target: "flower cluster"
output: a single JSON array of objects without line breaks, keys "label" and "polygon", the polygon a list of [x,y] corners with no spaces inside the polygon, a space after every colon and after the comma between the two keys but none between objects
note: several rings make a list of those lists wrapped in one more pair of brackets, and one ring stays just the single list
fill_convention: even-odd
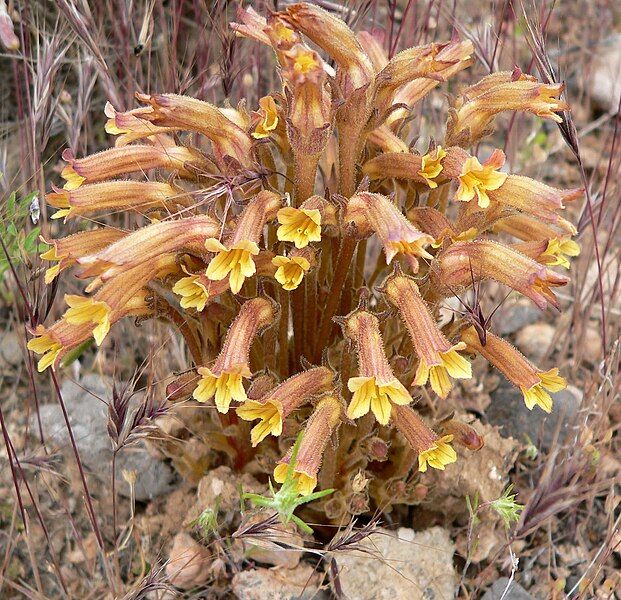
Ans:
[{"label": "flower cluster", "polygon": [[[52,326],[39,325],[27,347],[40,355],[39,370],[58,368],[65,354],[92,337],[100,347],[119,318],[130,316],[165,320],[180,332],[188,348],[188,372],[171,384],[175,397],[214,407],[210,412],[236,465],[279,451],[282,458],[256,461],[259,469],[267,464],[277,482],[286,477],[292,437],[305,430],[293,470],[300,492],[309,495],[317,485],[351,491],[351,473],[373,464],[372,477],[390,479],[399,465],[404,478],[412,470],[443,469],[458,459],[453,443],[475,452],[484,442],[464,422],[428,423],[414,406],[419,395],[444,406],[455,384],[472,376],[471,355],[480,354],[522,391],[526,405],[552,411],[552,394],[566,386],[557,369],[541,371],[506,342],[463,315],[441,327],[438,312],[446,298],[488,279],[531,299],[541,309],[560,306],[553,288],[568,284],[568,278],[552,269],[579,253],[573,225],[563,217],[564,204],[580,196],[581,189],[562,190],[508,171],[500,148],[483,157],[472,153],[502,111],[521,111],[560,123],[567,106],[560,98],[563,86],[543,84],[519,71],[491,74],[451,99],[444,136],[419,153],[408,143],[416,134],[408,117],[412,108],[432,90],[474,63],[472,42],[454,40],[406,49],[389,60],[380,43],[369,33],[354,34],[342,20],[316,5],[299,3],[263,18],[251,8],[241,9],[233,31],[273,50],[283,87],[255,101],[254,109],[221,107],[191,97],[172,94],[135,94],[141,106],[124,112],[106,105],[106,131],[117,138],[114,148],[80,159],[65,151],[64,184],[45,197],[59,219],[84,221],[79,233],[46,241],[47,284],[72,266],[87,283],[84,296],[66,295],[67,311]],[[123,211],[136,228],[88,227],[94,218]]]}]

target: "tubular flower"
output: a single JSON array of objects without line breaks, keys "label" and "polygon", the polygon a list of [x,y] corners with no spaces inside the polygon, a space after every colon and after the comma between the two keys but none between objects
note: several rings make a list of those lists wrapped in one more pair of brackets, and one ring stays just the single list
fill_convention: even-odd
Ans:
[{"label": "tubular flower", "polygon": [[512,384],[519,388],[523,395],[526,406],[531,410],[536,405],[540,406],[545,412],[551,413],[553,404],[549,392],[555,393],[566,388],[566,380],[558,375],[559,370],[555,368],[548,371],[540,371],[534,366],[514,347],[503,339],[488,332],[486,344],[482,345],[474,327],[470,327],[462,332],[462,340],[474,351],[480,354],[502,373]]},{"label": "tubular flower", "polygon": [[421,168],[418,174],[426,180],[429,188],[434,189],[438,187],[438,185],[435,180],[443,169],[442,160],[447,156],[446,152],[440,145],[433,150],[421,157]]},{"label": "tubular flower", "polygon": [[[410,107],[440,83],[472,64],[471,55],[474,49],[470,41],[462,42],[456,41],[443,44],[432,43],[427,45],[410,48],[397,53],[379,73],[376,78],[376,97],[375,102],[382,114],[388,111],[392,105],[393,101],[400,102]],[[398,91],[401,98],[394,99]]]},{"label": "tubular flower", "polygon": [[429,380],[433,390],[443,399],[447,397],[452,388],[451,378],[468,379],[472,377],[471,364],[457,352],[466,348],[463,342],[453,345],[440,330],[427,305],[421,296],[418,287],[413,279],[397,272],[386,280],[382,287],[382,291],[389,301],[398,309],[400,316],[407,328],[414,348],[419,358],[419,363],[413,385],[425,385]]},{"label": "tubular flower", "polygon": [[183,194],[181,190],[175,189],[169,183],[128,181],[109,181],[87,185],[83,185],[72,190],[54,188],[54,192],[46,194],[46,202],[59,210],[51,217],[55,219],[63,218],[67,220],[103,211],[120,210],[144,210],[157,208],[174,211],[180,206],[188,204],[189,197]]},{"label": "tubular flower", "polygon": [[558,123],[562,123],[562,117],[556,113],[567,110],[569,106],[558,98],[564,89],[564,84],[542,84],[533,77],[517,72],[495,73],[484,78],[477,84],[465,89],[462,94],[456,101],[450,115],[447,130],[447,137],[450,142],[465,147],[471,146],[484,136],[492,131],[491,123],[498,113],[509,110],[529,112],[543,118],[550,119]]},{"label": "tubular flower", "polygon": [[413,450],[418,453],[419,472],[426,472],[428,466],[443,471],[447,465],[456,462],[457,454],[450,444],[453,440],[454,435],[445,435],[440,437],[431,430],[423,421],[414,410],[407,406],[396,406],[393,412],[392,419],[395,426],[404,437]]},{"label": "tubular flower", "polygon": [[489,158],[482,165],[476,157],[470,157],[464,162],[459,179],[460,184],[455,196],[455,200],[468,202],[476,196],[479,208],[489,208],[490,202],[490,197],[486,192],[496,190],[502,186],[507,178],[507,174],[497,171],[504,165],[505,159],[504,153],[500,150],[495,150]]},{"label": "tubular flower", "polygon": [[47,240],[43,237],[39,238],[51,247],[40,255],[41,259],[51,261],[59,261],[54,265],[48,268],[45,274],[45,283],[50,284],[59,273],[77,262],[79,258],[101,250],[127,235],[126,231],[108,227],[78,233],[59,239]]},{"label": "tubular flower", "polygon": [[[294,475],[297,491],[302,495],[310,495],[317,485],[317,478],[321,465],[325,449],[332,433],[340,422],[342,409],[341,402],[334,396],[330,395],[321,399],[317,404],[311,416],[307,421],[294,466]],[[277,483],[283,483],[286,479],[291,457],[291,449],[287,454],[277,465],[274,470],[274,478]]]},{"label": "tubular flower", "polygon": [[138,101],[151,105],[140,114],[140,118],[160,126],[181,130],[199,132],[211,140],[216,160],[221,168],[226,169],[227,164],[223,157],[229,156],[245,167],[252,167],[253,155],[253,144],[252,139],[240,126],[230,119],[218,108],[206,102],[189,97],[173,94],[165,94],[149,95],[136,93]]},{"label": "tubular flower", "polygon": [[429,235],[425,234],[414,227],[388,198],[382,195],[365,192],[358,192],[348,202],[344,222],[353,222],[356,226],[360,235],[366,237],[373,232],[377,234],[383,244],[387,263],[389,265],[397,253],[406,255],[414,272],[418,270],[417,256],[429,259],[433,258],[423,247],[433,243],[434,239]]},{"label": "tubular flower", "polygon": [[297,160],[306,155],[314,156],[318,159],[328,140],[331,131],[332,101],[329,90],[325,84],[327,77],[324,63],[317,53],[303,44],[297,44],[282,54],[282,75],[288,97],[287,123],[289,140]]},{"label": "tubular flower", "polygon": [[247,421],[259,420],[260,422],[254,426],[251,432],[251,441],[253,446],[258,445],[267,435],[281,436],[284,419],[295,410],[311,399],[332,389],[334,377],[332,370],[326,367],[314,367],[290,377],[255,401],[248,399],[237,409],[237,413],[240,418]]},{"label": "tubular flower", "polygon": [[92,298],[87,298],[75,295],[66,295],[65,300],[70,308],[65,312],[64,317],[69,324],[74,325],[79,325],[87,323],[91,323],[96,325],[92,332],[95,342],[99,346],[108,333],[111,325],[110,320],[110,315],[111,309],[105,302],[96,300]]},{"label": "tubular flower", "polygon": [[431,276],[434,287],[447,295],[453,290],[471,285],[473,275],[475,281],[489,278],[508,286],[531,299],[542,311],[549,303],[556,308],[560,307],[558,301],[551,288],[566,285],[570,279],[556,273],[514,249],[494,241],[481,239],[469,242],[455,242],[438,255],[431,270]]},{"label": "tubular flower", "polygon": [[275,279],[282,285],[285,290],[290,291],[298,288],[305,274],[311,267],[311,259],[314,263],[314,253],[311,251],[294,251],[290,253],[289,257],[283,256],[277,256],[272,259],[272,264],[278,268],[275,274]]},{"label": "tubular flower", "polygon": [[[386,152],[375,157],[366,162],[363,167],[363,173],[373,180],[380,180],[392,178],[411,182],[422,190],[429,189],[429,180],[423,175],[423,156],[411,153],[406,147],[406,151],[392,152]],[[459,177],[464,163],[469,156],[462,148],[454,147],[442,148],[442,152],[446,153],[441,160],[442,170],[433,178],[435,183],[439,185]]]},{"label": "tubular flower", "polygon": [[376,316],[364,310],[358,309],[340,320],[345,335],[354,343],[357,353],[360,376],[349,378],[348,387],[353,396],[347,410],[347,416],[351,419],[358,418],[366,414],[371,410],[380,425],[386,425],[389,421],[393,405],[405,405],[411,402],[411,396],[403,385],[394,375],[386,357],[379,328],[379,321]]},{"label": "tubular flower", "polygon": [[262,191],[248,204],[240,216],[230,237],[225,244],[214,238],[210,238],[205,241],[205,249],[217,254],[210,262],[207,268],[206,274],[208,278],[217,281],[229,277],[231,290],[235,295],[240,291],[245,279],[255,274],[256,268],[253,257],[259,254],[258,242],[261,236],[265,223],[275,215],[282,202],[280,196],[268,191]]},{"label": "tubular flower", "polygon": [[108,120],[105,125],[105,131],[109,134],[118,136],[115,145],[121,147],[138,140],[152,137],[157,135],[175,131],[175,128],[157,126],[141,118],[141,115],[151,110],[148,108],[141,108],[135,109],[125,112],[117,112],[110,102],[107,102],[104,109],[104,113]]},{"label": "tubular flower", "polygon": [[300,31],[332,57],[339,67],[337,71],[337,82],[345,99],[354,91],[367,85],[372,81],[374,74],[372,63],[354,34],[344,22],[327,11],[315,5],[303,3],[299,3],[289,6],[280,16],[293,27]]},{"label": "tubular flower", "polygon": [[159,256],[186,253],[201,257],[206,255],[205,240],[219,234],[222,225],[206,215],[192,217],[155,223],[141,228],[96,253],[78,258],[78,263],[84,266],[83,277],[99,275],[105,280],[141,264],[145,264]]},{"label": "tubular flower", "polygon": [[99,346],[111,324],[128,315],[147,316],[153,312],[146,305],[146,292],[144,287],[149,280],[164,276],[169,272],[173,261],[164,257],[157,258],[146,264],[121,274],[112,281],[106,283],[91,298],[83,298],[79,296],[71,296],[65,297],[70,307],[63,317],[48,328],[41,325],[35,331],[36,337],[29,341],[28,348],[44,356],[39,360],[38,368],[40,372],[51,366],[55,367],[60,359],[70,350],[93,336]]},{"label": "tubular flower", "polygon": [[268,95],[259,99],[259,111],[256,112],[259,119],[251,136],[256,139],[263,139],[269,137],[276,128],[279,122],[278,115],[278,110],[273,97]]},{"label": "tubular flower", "polygon": [[[398,53],[392,60],[392,71],[399,71],[399,77],[404,84],[396,90],[392,98],[393,105],[386,122],[394,130],[410,113],[411,108],[421,99],[441,83],[473,64],[472,56],[475,47],[469,39],[464,41],[453,41],[442,44],[432,44],[433,51],[420,54],[420,48],[414,48]],[[382,84],[390,86],[390,68],[378,75],[378,80],[384,80]],[[410,62],[412,54],[422,57],[418,64],[414,61]]]},{"label": "tubular flower", "polygon": [[490,190],[489,198],[494,201],[504,206],[516,209],[522,213],[533,216],[542,221],[556,225],[572,235],[576,233],[575,226],[559,216],[558,211],[565,208],[564,203],[575,199],[581,196],[583,192],[582,188],[563,190],[557,189],[524,176],[514,175],[509,175],[500,188]]},{"label": "tubular flower", "polygon": [[249,366],[249,358],[250,348],[256,336],[273,322],[275,315],[275,308],[271,301],[261,297],[256,297],[244,303],[229,329],[223,346],[215,362],[211,368],[203,367],[198,368],[201,379],[193,394],[194,399],[200,402],[206,402],[215,396],[215,404],[218,411],[222,413],[228,412],[231,401],[244,402],[247,398],[241,379],[252,376]]}]

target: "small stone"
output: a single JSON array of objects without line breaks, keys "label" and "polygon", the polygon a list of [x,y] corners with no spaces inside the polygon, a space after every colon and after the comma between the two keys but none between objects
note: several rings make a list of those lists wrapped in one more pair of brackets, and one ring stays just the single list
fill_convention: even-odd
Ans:
[{"label": "small stone", "polygon": [[436,600],[454,597],[457,580],[453,565],[453,556],[455,548],[447,530],[438,526],[418,532],[402,527],[397,534],[387,530],[379,529],[359,544],[365,551],[349,551],[335,556],[344,597],[350,600]]},{"label": "small stone", "polygon": [[482,600],[500,600],[501,598],[504,600],[533,600],[533,598],[527,591],[514,581],[510,581],[508,578],[504,577],[497,580],[487,591],[482,598]]},{"label": "small stone", "polygon": [[211,560],[211,555],[208,549],[196,542],[189,534],[181,532],[176,535],[173,540],[173,545],[169,555],[169,560],[166,566],[166,573],[171,584],[182,589],[189,589],[204,583],[209,577],[209,567]]},{"label": "small stone", "polygon": [[601,109],[612,113],[616,113],[621,92],[621,35],[614,35],[602,42],[598,50],[595,54],[596,60],[591,71],[591,76],[587,79],[589,90],[594,101]]},{"label": "small stone", "polygon": [[[260,536],[235,540],[234,544],[239,543],[244,557],[248,560],[268,565],[291,569],[295,568],[299,563],[304,549],[304,541],[297,531],[296,526],[291,522],[288,526],[278,523],[270,527],[269,533]],[[264,511],[255,515],[241,527],[245,527],[264,520],[268,516]]]},{"label": "small stone", "polygon": [[581,347],[581,359],[592,365],[597,364],[601,360],[602,350],[602,340],[600,331],[594,326],[588,326],[584,336],[580,342]]},{"label": "small stone", "polygon": [[580,407],[582,400],[582,392],[573,386],[552,395],[553,401],[553,408],[552,413],[548,415],[536,406],[531,411],[526,407],[521,391],[512,386],[509,382],[503,379],[498,388],[491,393],[492,401],[486,412],[486,416],[490,424],[500,426],[503,437],[511,437],[523,443],[532,442],[537,448],[550,449],[559,418],[562,422],[558,440],[563,442],[570,432],[572,423]]},{"label": "small stone", "polygon": [[301,564],[293,570],[274,570],[261,568],[243,571],[235,574],[232,583],[233,590],[235,597],[242,600],[327,600],[329,595],[321,586],[321,576],[311,565]]},{"label": "small stone", "polygon": [[20,343],[20,339],[18,335],[15,331],[5,331],[0,339],[0,358],[10,366],[17,366],[22,363],[24,359],[24,355],[22,351],[22,346]]},{"label": "small stone", "polygon": [[536,362],[545,357],[548,352],[556,331],[555,327],[548,323],[542,322],[532,324],[528,325],[519,331],[516,337],[516,344],[519,350],[525,354],[530,359]]}]

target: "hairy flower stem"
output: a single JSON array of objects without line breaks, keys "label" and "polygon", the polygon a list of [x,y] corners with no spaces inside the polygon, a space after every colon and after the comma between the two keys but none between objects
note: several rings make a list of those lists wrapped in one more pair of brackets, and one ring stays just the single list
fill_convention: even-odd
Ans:
[{"label": "hairy flower stem", "polygon": [[294,180],[295,184],[294,191],[294,206],[297,208],[314,193],[317,168],[319,157],[318,155],[306,155],[297,153],[295,157],[294,166]]},{"label": "hairy flower stem", "polygon": [[342,293],[349,270],[352,259],[357,245],[357,240],[352,237],[343,237],[341,243],[333,279],[328,293],[327,300],[317,338],[313,360],[318,361],[321,356],[322,349],[328,346],[331,335],[336,326],[332,320],[338,307],[339,307]]},{"label": "hairy flower stem", "polygon": [[356,258],[356,262],[353,285],[353,292],[359,289],[362,285],[364,281],[364,271],[366,256],[367,244],[367,240],[363,240],[359,243]]},{"label": "hairy flower stem", "polygon": [[289,347],[288,342],[289,316],[289,296],[285,290],[281,288],[279,290],[280,318],[278,335],[279,347],[279,370],[281,378],[284,379],[288,376],[289,370],[289,355],[288,351]]},{"label": "hairy flower stem", "polygon": [[[296,362],[303,353],[303,348],[305,336],[305,295],[304,286],[299,286],[297,289],[293,290],[291,295],[292,305],[292,316],[294,336],[294,349]],[[298,367],[297,363],[294,367]]]},{"label": "hairy flower stem", "polygon": [[177,327],[182,335],[187,345],[195,365],[202,366],[205,358],[198,343],[195,335],[188,323],[178,311],[162,298],[158,296],[157,301],[157,306],[160,316],[167,319]]}]

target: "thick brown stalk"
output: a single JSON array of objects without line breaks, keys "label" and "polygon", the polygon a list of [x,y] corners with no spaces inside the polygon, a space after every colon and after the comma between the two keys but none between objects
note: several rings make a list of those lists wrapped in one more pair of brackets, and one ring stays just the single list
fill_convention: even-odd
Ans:
[{"label": "thick brown stalk", "polygon": [[[305,298],[304,287],[302,283],[300,286],[291,292],[292,318],[294,337],[294,349],[295,363],[299,362],[299,359],[303,353],[303,348],[305,333],[305,306],[304,308]],[[297,368],[297,363],[293,365]]]},{"label": "thick brown stalk", "polygon": [[328,293],[326,305],[324,310],[315,348],[314,357],[313,361],[319,361],[323,350],[329,343],[332,332],[335,326],[332,320],[338,307],[339,307],[342,293],[356,247],[357,243],[356,239],[352,237],[343,237],[342,239],[333,279]]},{"label": "thick brown stalk", "polygon": [[319,155],[306,155],[297,153],[295,157],[294,166],[294,206],[297,208],[314,193],[316,175]]},{"label": "thick brown stalk", "polygon": [[288,333],[289,323],[289,294],[281,288],[279,291],[280,317],[279,330],[278,336],[279,342],[279,370],[281,379],[285,379],[289,373]]},{"label": "thick brown stalk", "polygon": [[317,270],[313,269],[304,280],[306,297],[306,304],[305,319],[308,324],[306,329],[305,350],[307,356],[312,356],[314,349],[317,318],[317,296],[318,292],[317,285]]}]

